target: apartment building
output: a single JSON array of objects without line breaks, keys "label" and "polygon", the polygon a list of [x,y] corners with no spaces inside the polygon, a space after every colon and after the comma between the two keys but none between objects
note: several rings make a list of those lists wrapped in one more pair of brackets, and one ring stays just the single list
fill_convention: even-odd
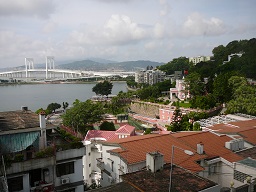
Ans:
[{"label": "apartment building", "polygon": [[165,77],[166,73],[157,69],[153,69],[155,70],[145,70],[139,71],[135,73],[135,82],[139,83],[143,83],[151,85],[155,84],[159,82],[163,82],[165,79]]},{"label": "apartment building", "polygon": [[0,112],[0,152],[2,157],[0,177],[5,190],[10,192],[15,191],[25,192],[32,191],[63,191],[67,190],[76,192],[80,192],[84,191],[83,171],[82,170],[83,165],[82,158],[85,154],[85,148],[81,145],[72,148],[67,140],[65,140],[52,124],[47,124],[45,117],[45,113],[41,113],[39,116],[26,108],[16,111]]},{"label": "apartment building", "polygon": [[189,62],[191,62],[195,65],[198,63],[203,62],[210,61],[211,57],[212,56],[199,56],[195,57],[189,57]]}]

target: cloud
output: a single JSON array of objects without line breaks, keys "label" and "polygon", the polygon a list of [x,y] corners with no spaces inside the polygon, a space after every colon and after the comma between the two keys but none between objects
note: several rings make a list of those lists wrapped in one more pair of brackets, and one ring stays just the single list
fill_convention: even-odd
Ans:
[{"label": "cloud", "polygon": [[2,0],[0,2],[0,16],[35,16],[39,18],[43,18],[44,19],[49,18],[50,14],[52,14],[55,10],[55,5],[54,5],[52,0],[10,0],[6,1]]},{"label": "cloud", "polygon": [[169,13],[171,9],[169,4],[167,0],[159,0],[159,2],[162,7],[162,9],[160,11],[160,16],[165,16]]},{"label": "cloud", "polygon": [[43,30],[44,33],[50,33],[54,32],[58,25],[56,22],[51,21],[49,22],[48,22],[44,25],[42,30]]},{"label": "cloud", "polygon": [[137,23],[133,22],[128,16],[122,15],[112,15],[111,17],[105,25],[103,35],[105,40],[112,43],[117,44],[126,44],[136,40],[140,40],[145,38],[146,36],[146,32],[143,28],[139,27]]},{"label": "cloud", "polygon": [[198,13],[194,13],[190,15],[189,15],[187,19],[184,23],[182,27],[182,31],[183,35],[188,36],[198,36],[202,35],[207,36],[216,36],[221,35],[227,32],[227,28],[223,21],[217,18],[213,17],[209,19],[208,20],[204,18]]}]

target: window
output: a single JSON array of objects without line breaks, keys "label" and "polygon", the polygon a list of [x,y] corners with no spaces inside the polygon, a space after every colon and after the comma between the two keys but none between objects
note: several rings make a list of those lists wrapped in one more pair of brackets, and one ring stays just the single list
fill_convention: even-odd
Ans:
[{"label": "window", "polygon": [[18,176],[20,177],[11,178],[7,180],[8,184],[8,187],[9,191],[19,191],[23,190],[23,176]]},{"label": "window", "polygon": [[69,163],[57,164],[56,169],[56,173],[57,177],[61,177],[60,176],[74,173],[74,162],[67,162]]},{"label": "window", "polygon": [[251,177],[251,176],[239,171],[235,170],[234,171],[234,179],[240,181],[240,182],[244,182],[245,181],[247,177]]},{"label": "window", "polygon": [[213,164],[209,165],[209,175],[212,175],[216,173],[216,164]]}]

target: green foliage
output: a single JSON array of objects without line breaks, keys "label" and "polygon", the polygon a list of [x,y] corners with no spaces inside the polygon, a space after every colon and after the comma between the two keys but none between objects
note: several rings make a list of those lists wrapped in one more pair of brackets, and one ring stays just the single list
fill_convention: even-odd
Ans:
[{"label": "green foliage", "polygon": [[134,97],[134,93],[132,92],[127,92],[127,93],[120,91],[118,95],[117,96],[112,98],[111,102],[106,104],[105,107],[107,111],[108,112],[116,115],[121,113],[125,113],[127,112],[132,99]]},{"label": "green foliage", "polygon": [[42,108],[39,109],[35,111],[37,112],[34,113],[39,114],[43,111],[45,110]]},{"label": "green foliage", "polygon": [[107,95],[111,94],[113,86],[114,85],[110,82],[105,80],[105,81],[98,83],[92,88],[92,91],[96,93],[98,95],[104,95],[109,96]]},{"label": "green foliage", "polygon": [[145,135],[150,134],[151,134],[152,130],[151,128],[147,128],[144,133]]},{"label": "green foliage", "polygon": [[190,92],[191,97],[200,96],[204,94],[205,92],[205,86],[202,80],[201,81],[201,77],[200,74],[194,72],[194,73],[189,74],[185,79],[186,88],[185,89]]},{"label": "green foliage", "polygon": [[211,94],[207,94],[209,95],[201,96],[197,96],[192,98],[190,102],[191,103],[191,107],[193,108],[206,109],[204,110],[209,109],[210,109],[214,107],[215,107],[216,103],[215,97]]},{"label": "green foliage", "polygon": [[63,101],[62,106],[64,110],[67,108],[68,108],[69,104],[68,102],[64,102]]},{"label": "green foliage", "polygon": [[99,102],[95,103],[90,100],[84,101],[86,102],[80,102],[79,100],[74,103],[74,106],[69,109],[67,109],[66,113],[61,116],[63,121],[63,123],[66,127],[67,126],[74,128],[72,129],[85,128],[91,125],[96,122],[98,122],[102,120],[102,116],[104,113],[104,111],[102,103]]},{"label": "green foliage", "polygon": [[115,131],[116,130],[113,122],[103,121],[105,122],[101,122],[103,123],[99,126],[100,130],[113,131]]},{"label": "green foliage", "polygon": [[16,162],[20,162],[24,160],[24,155],[22,154],[16,154],[14,158],[15,163]]},{"label": "green foliage", "polygon": [[188,69],[192,66],[191,65],[189,62],[188,58],[184,57],[178,57],[180,58],[176,58],[164,65],[159,66],[158,69],[162,71],[166,72],[167,75],[174,74],[175,71],[183,71]]},{"label": "green foliage", "polygon": [[197,122],[195,122],[193,126],[193,131],[201,131],[202,129],[199,123]]},{"label": "green foliage", "polygon": [[256,115],[256,96],[255,98],[256,92],[256,87],[255,87],[248,85],[241,84],[238,88],[234,90],[233,99],[228,102],[227,107],[227,112],[230,113],[243,113],[247,114]]},{"label": "green foliage", "polygon": [[35,152],[35,157],[38,158],[44,158],[53,156],[55,151],[53,147],[49,147],[47,148],[36,153]]},{"label": "green foliage", "polygon": [[221,103],[226,102],[230,100],[232,95],[231,87],[229,85],[228,81],[230,77],[234,74],[233,72],[229,72],[227,73],[219,74],[214,80],[213,87],[213,91],[214,97],[215,97],[217,102]]},{"label": "green foliage", "polygon": [[51,113],[52,111],[55,112],[55,110],[61,108],[61,105],[57,103],[50,103],[47,107],[47,111],[48,109]]}]

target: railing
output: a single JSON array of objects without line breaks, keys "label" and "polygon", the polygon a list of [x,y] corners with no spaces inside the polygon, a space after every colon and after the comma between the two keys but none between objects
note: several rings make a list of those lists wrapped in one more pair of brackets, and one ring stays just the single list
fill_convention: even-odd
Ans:
[{"label": "railing", "polygon": [[97,161],[97,167],[101,169],[102,170],[104,170],[104,163],[102,159],[103,158],[98,158],[96,159]]},{"label": "railing", "polygon": [[40,191],[54,192],[54,187],[53,183],[49,183],[45,184],[39,184],[38,186],[34,187],[33,186],[30,190],[30,192],[42,192]]}]

